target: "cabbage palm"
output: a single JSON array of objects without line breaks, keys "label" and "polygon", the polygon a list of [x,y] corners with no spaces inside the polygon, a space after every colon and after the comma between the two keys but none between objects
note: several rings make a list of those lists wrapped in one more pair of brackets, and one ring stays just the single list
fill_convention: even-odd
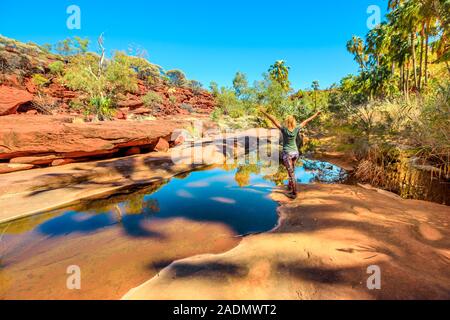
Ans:
[{"label": "cabbage palm", "polygon": [[314,95],[315,109],[317,109],[317,92],[319,89],[320,88],[319,81],[316,80],[312,82],[312,86],[311,86],[314,91]]},{"label": "cabbage palm", "polygon": [[361,38],[357,36],[353,36],[351,40],[347,42],[347,50],[354,55],[355,62],[356,61],[359,65],[361,70],[367,69],[365,64],[367,61],[367,57],[365,53],[365,47],[364,42]]},{"label": "cabbage palm", "polygon": [[284,91],[289,91],[290,87],[289,76],[289,70],[290,68],[286,65],[284,60],[279,60],[269,67],[269,74],[272,80],[275,81],[280,84]]}]

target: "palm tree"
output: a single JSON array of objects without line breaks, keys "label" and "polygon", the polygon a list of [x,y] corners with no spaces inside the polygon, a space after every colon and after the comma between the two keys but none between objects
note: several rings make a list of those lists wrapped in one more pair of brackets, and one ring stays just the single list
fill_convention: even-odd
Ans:
[{"label": "palm tree", "polygon": [[357,36],[353,36],[351,40],[347,42],[347,50],[354,55],[355,62],[356,61],[359,65],[361,70],[367,69],[366,68],[365,64],[367,60],[367,56],[365,54],[365,47],[364,42],[361,38]]},{"label": "palm tree", "polygon": [[289,77],[289,73],[290,67],[286,66],[285,61],[283,60],[279,60],[269,67],[269,74],[272,80],[273,80],[279,83],[285,91],[289,91],[290,87]]},{"label": "palm tree", "polygon": [[312,86],[310,87],[312,87],[314,91],[314,95],[315,109],[317,109],[317,91],[319,90],[320,86],[319,81],[316,80],[312,82]]},{"label": "palm tree", "polygon": [[374,28],[367,34],[366,39],[366,53],[375,57],[377,67],[381,66],[382,62],[389,63],[391,64],[392,73],[394,73],[394,65],[390,54],[391,50],[391,41],[393,34],[393,30],[391,26],[386,22],[382,22],[381,24]]},{"label": "palm tree", "polygon": [[[347,42],[347,49],[354,57],[360,68],[360,73],[358,83],[360,90],[370,97],[374,95],[385,95],[395,91],[393,84],[398,78],[398,89],[403,92],[406,99],[409,97],[409,93],[412,89],[421,92],[423,87],[427,85],[429,73],[428,68],[430,63],[446,62],[450,74],[450,45],[448,40],[450,36],[450,0],[388,0],[388,9],[387,20],[369,32],[364,40],[356,36]],[[430,51],[438,58],[434,61],[430,61]]]}]

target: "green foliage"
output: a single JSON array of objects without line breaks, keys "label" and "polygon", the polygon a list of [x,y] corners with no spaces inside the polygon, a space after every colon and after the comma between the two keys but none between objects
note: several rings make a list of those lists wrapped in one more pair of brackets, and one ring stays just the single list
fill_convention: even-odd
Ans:
[{"label": "green foliage", "polygon": [[[449,133],[450,123],[450,82],[444,87],[440,87],[426,96],[424,100],[416,102],[417,111],[413,115],[412,120],[402,133],[408,136],[409,140],[413,141],[414,145],[418,147],[419,153],[431,160],[443,163],[449,163],[450,145]],[[422,101],[423,105],[419,106]],[[408,111],[409,115],[412,112]]]},{"label": "green foliage", "polygon": [[339,138],[342,146],[351,151],[359,158],[364,158],[369,150],[385,143],[403,145],[407,145],[416,149],[419,156],[423,159],[442,164],[449,161],[448,156],[450,152],[450,143],[448,137],[449,120],[450,85],[436,88],[424,96],[414,96],[407,100],[402,97],[393,99],[375,100],[363,99],[360,93],[352,91],[351,79],[347,78],[341,82],[341,87],[330,95],[330,109],[331,115],[328,125],[328,129],[334,132]]},{"label": "green foliage", "polygon": [[103,73],[99,67],[99,61],[100,57],[98,55],[91,53],[86,54],[73,57],[67,66],[65,74],[62,80],[67,87],[73,90],[78,90],[88,94],[91,97],[106,95],[107,87],[107,80]]},{"label": "green foliage", "polygon": [[177,99],[175,95],[171,95],[171,93],[168,98],[171,104],[174,105],[177,103]]},{"label": "green foliage", "polygon": [[141,57],[129,56],[123,54],[123,59],[126,59],[131,68],[136,72],[138,79],[143,80],[150,84],[155,84],[161,75],[161,67],[158,66],[151,63],[147,60]]},{"label": "green foliage", "polygon": [[249,89],[248,82],[247,78],[245,74],[240,72],[237,72],[234,79],[233,80],[233,87],[235,91],[235,93],[238,98],[249,94]]},{"label": "green foliage", "polygon": [[65,64],[61,61],[56,61],[49,64],[48,67],[50,69],[50,73],[53,75],[58,76],[62,76],[64,72]]},{"label": "green foliage", "polygon": [[[386,20],[368,32],[365,39],[354,36],[347,44],[347,49],[354,57],[359,66],[360,70],[356,84],[360,86],[360,90],[371,99],[392,97],[402,92],[407,100],[411,93],[424,92],[433,76],[430,72],[432,67],[430,63],[437,64],[446,62],[450,56],[450,45],[448,41],[450,29],[448,10],[450,6],[449,1],[422,0],[389,0],[389,10]],[[450,73],[450,69],[447,64],[447,78]]]},{"label": "green foliage", "polygon": [[368,32],[364,39],[354,36],[347,44],[347,48],[359,66],[359,73],[354,76],[348,76],[342,79],[339,86],[332,91],[329,97],[329,109],[331,113],[329,128],[335,131],[340,138],[343,146],[348,146],[361,157],[365,157],[368,151],[386,144],[399,144],[413,147],[423,159],[434,162],[448,164],[450,151],[448,135],[449,121],[449,81],[450,69],[445,62],[450,50],[448,41],[450,28],[448,10],[450,6],[449,1],[419,0],[390,0],[386,20]]},{"label": "green foliage", "polygon": [[215,82],[211,82],[209,87],[212,95],[215,97],[217,97],[218,96],[220,92],[218,84]]},{"label": "green foliage", "polygon": [[286,67],[285,61],[281,60],[277,61],[276,61],[274,65],[270,66],[269,71],[270,78],[275,82],[277,82],[281,87],[286,92],[290,90],[289,73],[289,69],[290,69],[287,65]]},{"label": "green foliage", "polygon": [[86,53],[88,49],[89,43],[89,39],[83,39],[77,36],[74,36],[76,37],[66,39],[58,42],[55,47],[55,49],[59,54],[64,56],[68,56]]},{"label": "green foliage", "polygon": [[78,55],[73,57],[68,65],[64,76],[63,81],[70,89],[83,91],[91,97],[109,97],[113,98],[120,92],[135,92],[137,89],[137,82],[136,73],[132,68],[130,62],[124,53],[116,52],[114,58],[107,63],[105,67],[100,68],[99,63],[100,56],[92,53],[87,53],[83,55]]},{"label": "green foliage", "polygon": [[196,80],[190,80],[187,82],[187,86],[192,90],[194,94],[198,94],[202,91],[203,87],[202,83]]},{"label": "green foliage", "polygon": [[156,108],[163,103],[163,99],[162,98],[158,93],[151,91],[150,91],[142,98],[145,106],[152,108]]},{"label": "green foliage", "polygon": [[104,97],[100,97],[96,96],[91,98],[89,104],[91,108],[93,108],[92,112],[97,115],[98,119],[102,121],[105,120],[109,119],[112,117],[114,108],[113,107],[113,103],[111,99],[111,98]]},{"label": "green foliage", "polygon": [[32,77],[32,81],[38,88],[42,88],[50,83],[50,80],[48,79],[44,76],[40,74],[34,74]]},{"label": "green foliage", "polygon": [[69,107],[74,110],[77,111],[85,111],[86,109],[85,103],[81,100],[79,98],[75,98],[69,102]]},{"label": "green foliage", "polygon": [[62,78],[62,82],[71,89],[80,91],[86,94],[86,104],[90,106],[89,110],[97,114],[100,120],[106,119],[111,116],[111,111],[114,107],[114,103],[118,94],[129,92],[134,92],[138,89],[136,73],[132,67],[130,59],[122,52],[116,52],[112,60],[100,67],[100,58],[97,54],[89,53],[75,56],[71,58],[69,63]]},{"label": "green foliage", "polygon": [[138,89],[137,81],[136,72],[132,63],[133,60],[123,52],[117,51],[112,60],[108,63],[104,72],[107,82],[107,90],[115,95],[119,92],[136,92]]},{"label": "green foliage", "polygon": [[301,153],[303,154],[316,151],[321,144],[319,140],[315,139],[308,139],[305,144],[301,147]]},{"label": "green foliage", "polygon": [[237,118],[241,117],[245,115],[245,111],[243,102],[237,98],[236,94],[233,90],[222,87],[217,97],[217,106],[219,110],[221,110],[222,114],[227,115],[233,118]]},{"label": "green foliage", "polygon": [[[265,106],[268,112],[274,115],[282,121],[289,115],[295,116],[298,121],[302,121],[313,114],[316,109],[314,105],[320,106],[324,108],[327,104],[327,99],[328,95],[315,91],[316,100],[311,99],[311,93],[309,92],[294,95],[290,95],[289,90],[286,90],[287,79],[280,81],[274,77],[275,71],[274,74],[263,74],[263,80],[255,82],[254,86],[249,87],[245,73],[237,72],[233,80],[233,89],[223,87],[219,89],[216,83],[211,83],[210,88],[215,98],[217,107],[212,116],[213,120],[220,123],[233,123],[228,118],[234,119],[233,121],[240,124],[230,126],[244,128],[252,126],[263,126],[267,125],[266,118],[260,115],[258,109],[261,105]],[[284,66],[284,62],[275,63],[280,68]],[[246,124],[240,123],[245,120]],[[273,65],[271,69],[276,70]]]},{"label": "green foliage", "polygon": [[172,86],[180,87],[184,86],[187,84],[187,80],[185,74],[180,70],[174,69],[176,70],[170,70],[166,72],[166,76],[168,77],[170,84],[174,85]]},{"label": "green foliage", "polygon": [[53,47],[51,44],[46,43],[40,46],[40,48],[46,53],[50,53],[52,51]]},{"label": "green foliage", "polygon": [[191,104],[184,103],[182,104],[181,104],[180,108],[184,110],[185,110],[191,114],[195,112],[195,110]]}]

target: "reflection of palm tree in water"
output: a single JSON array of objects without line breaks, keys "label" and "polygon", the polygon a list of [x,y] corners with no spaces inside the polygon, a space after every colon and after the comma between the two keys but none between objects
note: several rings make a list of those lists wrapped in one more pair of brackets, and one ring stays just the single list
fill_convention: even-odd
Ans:
[{"label": "reflection of palm tree in water", "polygon": [[[243,165],[238,167],[235,176],[235,180],[239,187],[245,187],[250,185],[251,174],[259,175],[261,171],[261,165],[252,164],[250,165]],[[270,175],[266,175],[262,177],[265,180],[270,181],[274,183],[278,186],[283,185],[285,181],[289,179],[288,173],[285,167],[280,164],[276,173]]]},{"label": "reflection of palm tree in water", "polygon": [[269,175],[264,176],[263,179],[270,181],[274,183],[278,186],[283,186],[285,182],[285,181],[289,180],[289,175],[287,169],[282,165],[280,165],[277,172],[275,174]]},{"label": "reflection of palm tree in water", "polygon": [[145,199],[143,194],[139,194],[134,196],[129,200],[125,203],[122,208],[119,203],[114,204],[112,209],[108,211],[115,212],[117,216],[118,222],[121,222],[124,215],[136,215],[154,213],[160,212],[159,204],[157,199]]},{"label": "reflection of palm tree in water", "polygon": [[239,166],[236,172],[235,176],[235,180],[237,184],[241,187],[245,187],[250,185],[250,182],[251,174],[259,174],[260,172],[260,167],[256,164],[251,164],[247,165]]}]

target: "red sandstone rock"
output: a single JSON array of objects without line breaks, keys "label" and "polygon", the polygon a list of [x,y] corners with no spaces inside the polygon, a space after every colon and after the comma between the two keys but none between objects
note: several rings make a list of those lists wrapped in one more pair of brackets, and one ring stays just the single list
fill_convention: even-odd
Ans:
[{"label": "red sandstone rock", "polygon": [[[158,139],[169,135],[175,130],[183,128],[186,122],[172,120],[144,121],[124,121],[120,120],[94,123],[72,123],[73,117],[64,116],[24,115],[13,115],[0,117],[0,159],[10,159],[24,157],[39,157],[43,155],[53,155],[54,158],[47,159],[43,162],[50,164],[53,160],[62,159],[87,158],[110,155],[117,152],[123,148],[127,148],[145,146],[150,148],[157,145]],[[41,159],[24,160],[28,163],[42,163]],[[159,146],[162,150],[166,149],[163,141]]]},{"label": "red sandstone rock", "polygon": [[185,142],[185,137],[183,135],[179,135],[172,143],[173,148],[174,147],[182,144]]},{"label": "red sandstone rock", "polygon": [[169,150],[170,146],[168,142],[163,138],[159,138],[158,143],[155,145],[154,150],[154,151],[163,152],[167,152]]},{"label": "red sandstone rock", "polygon": [[18,108],[22,105],[29,102],[33,101],[33,95],[24,90],[14,88],[5,86],[0,86],[0,116],[2,116],[16,113]]},{"label": "red sandstone rock", "polygon": [[89,152],[81,151],[76,151],[72,152],[64,153],[64,157],[71,158],[91,158],[108,156],[118,152],[120,150],[116,148],[108,150],[97,150]]},{"label": "red sandstone rock", "polygon": [[0,166],[0,174],[10,173],[13,172],[27,170],[31,169],[35,166],[34,165],[28,164],[9,164],[1,163]]},{"label": "red sandstone rock", "polygon": [[120,109],[121,110],[117,110],[115,116],[116,119],[122,120],[126,120],[127,118],[127,114],[125,113]]},{"label": "red sandstone rock", "polygon": [[[149,85],[146,81],[138,80],[138,90],[134,93],[121,94],[118,107],[133,109],[138,109],[144,107],[143,101],[143,96],[150,91],[158,93],[163,100],[156,109],[149,112],[158,117],[169,115],[188,114],[188,112],[179,107],[183,104],[187,104],[191,105],[195,113],[202,114],[210,113],[214,107],[215,103],[214,98],[210,93],[205,90],[195,91],[189,88],[180,87],[174,88],[170,88],[161,80],[156,79],[156,83]],[[34,51],[22,51],[18,52],[14,50],[3,55],[7,61],[12,61],[20,69],[10,70],[2,76],[2,86],[10,87],[32,93],[37,98],[37,89],[29,75],[33,74],[37,68],[40,68],[45,65],[48,73],[48,65],[56,60],[51,55],[45,56],[39,55],[39,59]],[[74,99],[82,99],[86,98],[84,94],[80,92],[72,91],[64,86],[47,73],[43,75],[51,80],[48,86],[40,89],[42,98],[43,99],[53,98],[58,100],[52,102],[52,113],[66,115],[74,111],[68,107]],[[31,100],[30,96],[23,102],[21,96],[8,94],[4,95],[0,95],[0,115],[11,114],[15,113],[18,106]],[[13,102],[19,98],[19,105]],[[5,96],[8,100],[6,105],[4,100]],[[7,51],[0,51],[0,56]],[[123,119],[123,116],[119,114],[118,118]],[[14,105],[11,105],[11,98]],[[170,101],[176,101],[174,104]]]},{"label": "red sandstone rock", "polygon": [[35,84],[33,83],[32,79],[27,79],[26,83],[25,81],[25,86],[28,92],[33,93],[31,94],[35,94],[37,93],[37,89]]},{"label": "red sandstone rock", "polygon": [[141,153],[141,151],[139,147],[132,147],[126,151],[125,155],[128,156],[139,154]]},{"label": "red sandstone rock", "polygon": [[73,163],[76,161],[73,159],[57,159],[59,160],[55,160],[50,164],[53,166],[60,166]]},{"label": "red sandstone rock", "polygon": [[132,114],[140,115],[145,114],[150,114],[151,112],[151,110],[147,108],[143,107],[136,109],[131,111]]},{"label": "red sandstone rock", "polygon": [[121,108],[125,108],[136,109],[142,107],[144,104],[142,100],[140,98],[136,97],[131,97],[127,99],[128,100],[118,102],[118,106]]},{"label": "red sandstone rock", "polygon": [[20,157],[11,159],[10,162],[12,164],[27,164],[40,165],[44,165],[52,163],[54,160],[58,158],[56,155],[50,155],[46,156],[38,156],[32,157],[34,156],[24,157]]}]

